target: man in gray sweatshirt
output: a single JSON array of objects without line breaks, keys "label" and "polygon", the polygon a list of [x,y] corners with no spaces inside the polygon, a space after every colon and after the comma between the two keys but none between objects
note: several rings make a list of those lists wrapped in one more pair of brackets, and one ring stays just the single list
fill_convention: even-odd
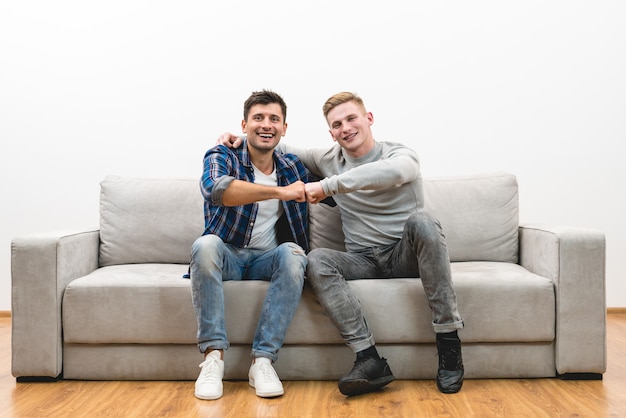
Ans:
[{"label": "man in gray sweatshirt", "polygon": [[[386,360],[379,355],[358,299],[349,288],[347,280],[377,278],[420,277],[430,305],[439,358],[437,386],[442,393],[456,393],[461,389],[464,373],[458,330],[463,328],[463,321],[458,311],[455,291],[452,284],[449,258],[444,236],[439,222],[425,211],[422,180],[418,156],[413,150],[399,143],[375,141],[371,129],[374,119],[373,114],[367,111],[362,99],[353,93],[344,92],[331,96],[322,107],[332,138],[337,144],[328,149],[312,149],[302,150],[282,145],[284,151],[297,155],[309,170],[323,180],[305,184],[308,202],[315,204],[331,196],[340,209],[345,240],[346,252],[323,248],[314,249],[308,255],[307,279],[320,302],[334,322],[346,343],[357,356],[351,371],[339,380],[339,390],[345,395],[352,396],[379,390],[395,379]],[[225,133],[217,142],[238,145],[239,138]]]}]

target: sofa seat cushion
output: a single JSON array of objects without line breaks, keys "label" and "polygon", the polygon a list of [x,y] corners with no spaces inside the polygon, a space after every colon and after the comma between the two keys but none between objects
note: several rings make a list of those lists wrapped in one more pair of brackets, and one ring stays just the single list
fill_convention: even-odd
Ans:
[{"label": "sofa seat cushion", "polygon": [[[553,341],[555,337],[555,292],[553,284],[550,280],[532,273],[517,264],[497,262],[459,262],[451,264],[453,281],[460,313],[464,321],[465,326],[460,335],[464,342],[544,342]],[[377,343],[434,342],[435,338],[432,329],[432,315],[420,280],[408,278],[379,280],[362,280],[354,283],[354,288],[362,304],[369,325]]]},{"label": "sofa seat cushion", "polygon": [[[63,312],[64,342],[94,344],[117,343],[182,344],[195,343],[197,326],[191,298],[190,281],[181,277],[187,270],[187,265],[173,264],[130,264],[104,267],[71,282],[64,291]],[[554,337],[555,301],[553,285],[549,280],[533,274],[516,264],[493,262],[452,263],[453,278],[461,313],[465,321],[462,337],[464,342],[523,342],[552,341]],[[399,279],[355,280],[350,283],[362,303],[366,316],[377,342],[391,344],[433,342],[432,319],[420,279],[403,278]],[[248,344],[252,341],[258,317],[268,284],[262,281],[224,282],[227,333],[232,344]],[[303,297],[287,334],[285,344],[342,344],[339,334],[309,288],[305,286]]]},{"label": "sofa seat cushion", "polygon": [[158,264],[133,264],[102,267],[87,275],[70,282],[64,292],[62,312],[64,342],[93,343],[172,343],[193,341],[196,330],[196,321],[193,312],[189,280],[181,277],[188,271],[188,265],[178,264]]},{"label": "sofa seat cushion", "polygon": [[[166,264],[131,264],[103,267],[68,284],[63,297],[63,317],[64,339],[65,343],[84,343],[95,344],[118,343],[160,344],[164,343],[179,344],[196,343],[197,323],[192,302],[190,280],[181,277],[187,272],[188,265]],[[226,324],[229,340],[234,344],[249,344],[252,340],[267,288],[268,281],[224,281],[226,313]],[[341,342],[336,330],[307,286],[293,322],[295,331],[286,343],[304,341]]]}]

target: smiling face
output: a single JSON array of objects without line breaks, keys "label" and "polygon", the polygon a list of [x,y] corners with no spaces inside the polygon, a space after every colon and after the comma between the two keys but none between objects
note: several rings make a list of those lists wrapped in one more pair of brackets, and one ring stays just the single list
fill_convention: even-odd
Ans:
[{"label": "smiling face", "polygon": [[273,151],[281,139],[286,133],[287,127],[281,107],[278,103],[272,103],[268,104],[256,104],[251,107],[246,120],[242,121],[242,132],[247,135],[248,147],[261,152]]},{"label": "smiling face", "polygon": [[329,131],[334,141],[338,142],[348,155],[354,158],[362,157],[372,150],[375,144],[371,129],[373,122],[373,116],[371,112],[366,112],[364,108],[358,105],[353,101],[349,101],[338,105],[331,109],[327,115],[327,120],[329,127]]}]

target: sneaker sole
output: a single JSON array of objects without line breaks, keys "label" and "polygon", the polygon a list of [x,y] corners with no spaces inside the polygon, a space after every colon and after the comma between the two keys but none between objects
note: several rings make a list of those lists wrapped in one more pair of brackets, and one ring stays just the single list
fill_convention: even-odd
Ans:
[{"label": "sneaker sole", "polygon": [[195,395],[198,399],[205,400],[215,400],[221,398],[223,394],[223,392],[218,394],[212,395],[202,395],[196,392],[195,391]]},{"label": "sneaker sole", "polygon": [[262,392],[256,389],[254,382],[255,381],[249,380],[249,385],[253,388],[255,388],[255,392],[257,396],[265,398],[268,398],[282,396],[284,393],[284,389],[276,390],[274,391]]},{"label": "sneaker sole", "polygon": [[356,380],[344,381],[339,382],[338,386],[341,393],[347,396],[353,396],[377,391],[381,390],[385,386],[395,380],[394,375],[386,376],[373,380],[360,379]]},{"label": "sneaker sole", "polygon": [[457,393],[461,390],[463,383],[462,379],[461,382],[455,384],[444,388],[437,380],[437,386],[440,392],[446,394],[452,394]]}]

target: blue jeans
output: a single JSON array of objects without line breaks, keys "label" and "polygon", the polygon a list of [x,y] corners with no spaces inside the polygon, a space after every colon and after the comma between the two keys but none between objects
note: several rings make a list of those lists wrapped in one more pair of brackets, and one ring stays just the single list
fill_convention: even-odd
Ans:
[{"label": "blue jeans", "polygon": [[313,249],[308,256],[307,279],[318,299],[331,318],[349,347],[355,352],[361,351],[375,344],[374,339],[369,329],[359,300],[348,287],[347,280],[376,278],[420,277],[432,312],[433,327],[436,333],[449,332],[463,328],[463,321],[457,309],[456,295],[452,285],[450,262],[444,235],[438,221],[425,212],[420,211],[409,218],[405,225],[402,238],[396,243],[386,246],[371,248],[356,252],[343,252],[325,248]]},{"label": "blue jeans", "polygon": [[273,361],[277,360],[277,354],[283,343],[287,329],[295,313],[301,297],[307,260],[305,253],[300,246],[294,243],[284,243],[271,250],[240,249],[225,243],[216,235],[203,235],[192,244],[191,262],[190,266],[192,298],[198,321],[198,348],[202,353],[209,349],[228,349],[230,345],[226,334],[225,323],[223,281],[234,280],[264,280],[270,282],[264,301],[253,340],[252,357],[267,357]]}]

